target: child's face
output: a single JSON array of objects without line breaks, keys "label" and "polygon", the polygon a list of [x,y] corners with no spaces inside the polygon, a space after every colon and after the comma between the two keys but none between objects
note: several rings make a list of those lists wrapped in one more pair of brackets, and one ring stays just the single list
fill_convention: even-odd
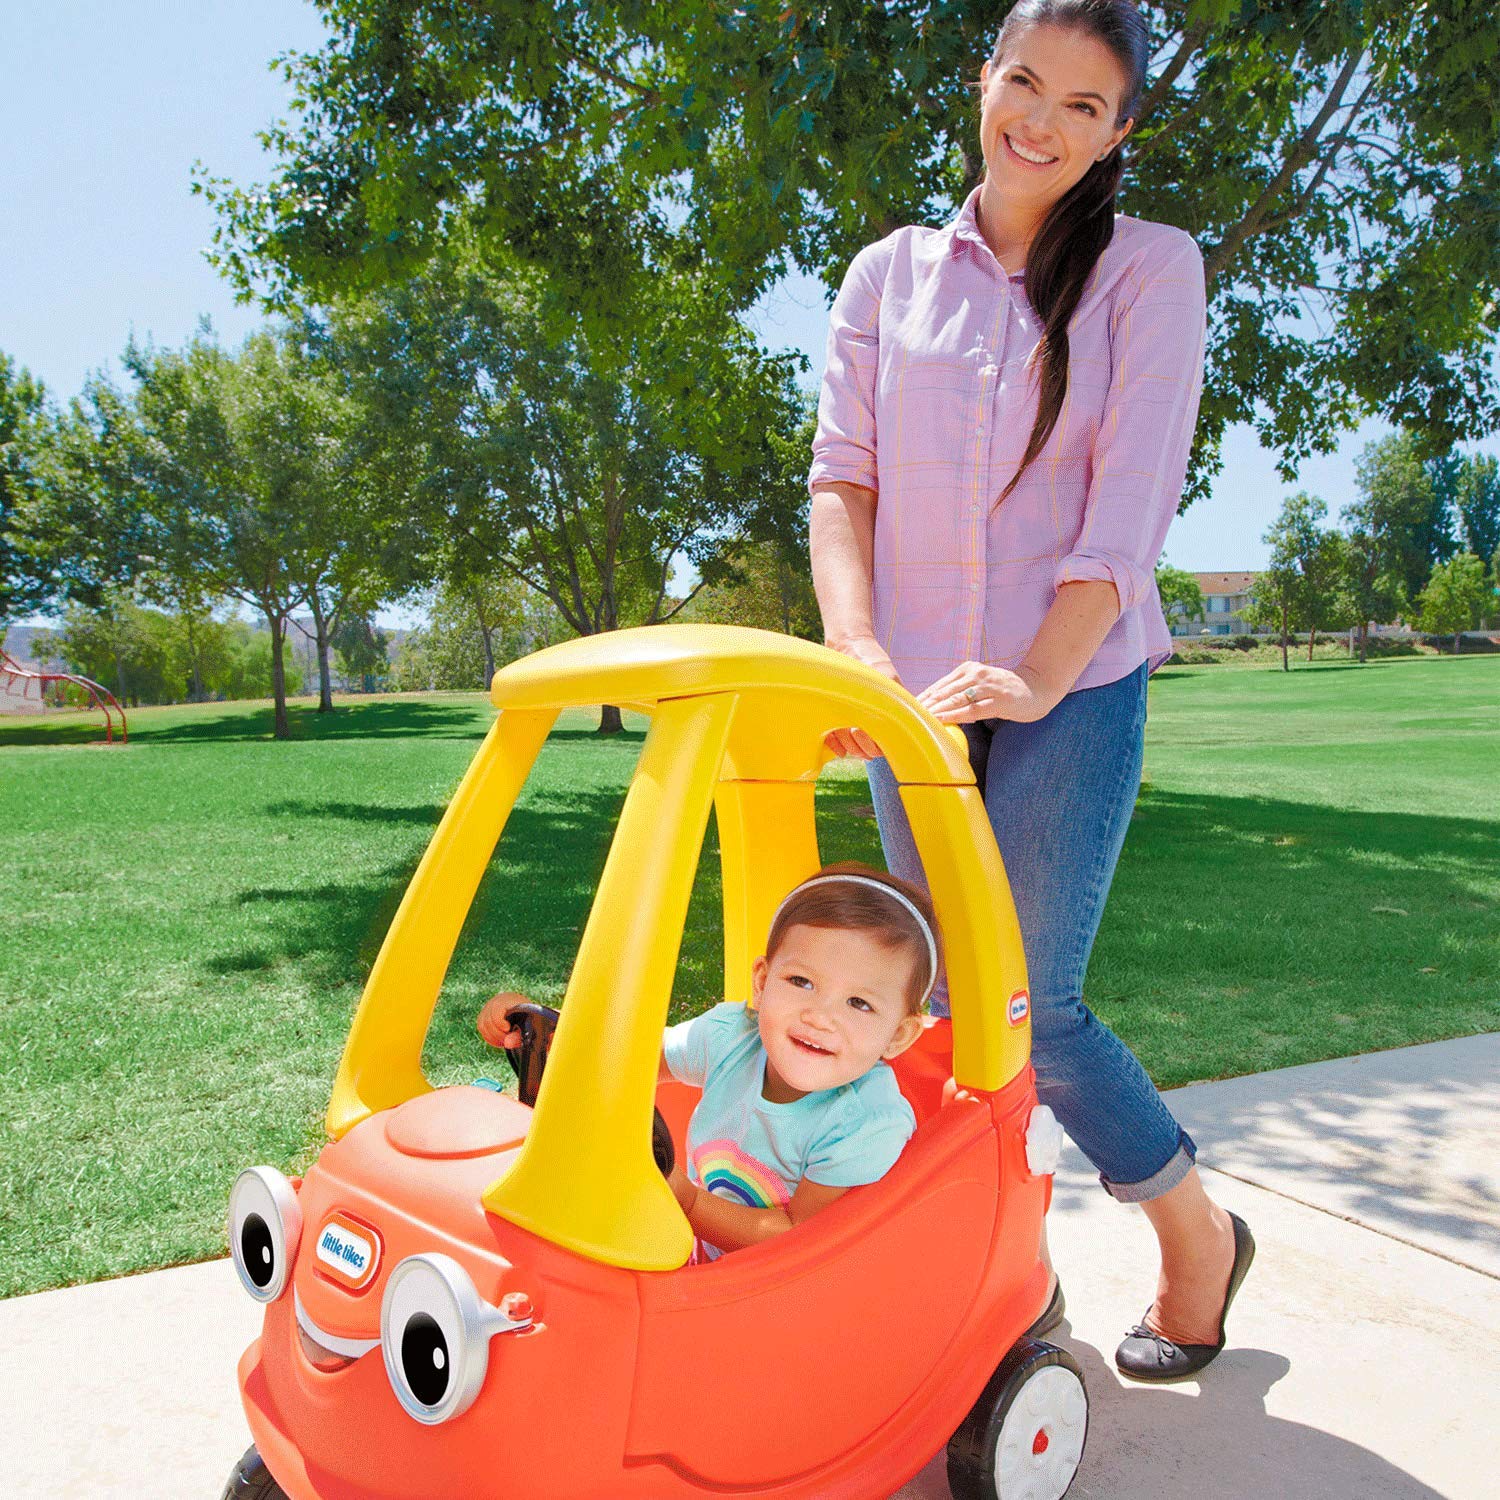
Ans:
[{"label": "child's face", "polygon": [[787,929],[773,958],[760,957],[754,967],[754,988],[761,1040],[767,1052],[767,1097],[795,1097],[852,1082],[883,1060],[894,1058],[914,1042],[922,1029],[920,1018],[910,1014],[906,998],[912,979],[912,962],[906,951],[887,946],[866,931],[797,925]]}]

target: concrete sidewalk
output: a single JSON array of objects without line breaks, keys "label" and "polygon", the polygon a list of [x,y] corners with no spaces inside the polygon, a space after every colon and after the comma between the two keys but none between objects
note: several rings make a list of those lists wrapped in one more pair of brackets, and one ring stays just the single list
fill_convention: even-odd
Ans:
[{"label": "concrete sidewalk", "polygon": [[[1500,1402],[1500,1034],[1407,1049],[1177,1090],[1169,1101],[1197,1140],[1211,1193],[1252,1225],[1258,1258],[1229,1322],[1229,1350],[1197,1381],[1173,1387],[1134,1387],[1115,1376],[1111,1355],[1120,1334],[1143,1313],[1155,1277],[1151,1236],[1143,1215],[1109,1200],[1075,1153],[1066,1157],[1057,1179],[1050,1235],[1071,1312],[1060,1339],[1082,1363],[1092,1403],[1088,1450],[1071,1495],[1090,1500],[1403,1500],[1435,1496],[1483,1500],[1500,1492],[1492,1451]],[[0,1488],[12,1496],[214,1500],[248,1438],[234,1383],[235,1362],[260,1320],[224,1261],[0,1302]],[[949,1500],[941,1455],[897,1499]]]}]

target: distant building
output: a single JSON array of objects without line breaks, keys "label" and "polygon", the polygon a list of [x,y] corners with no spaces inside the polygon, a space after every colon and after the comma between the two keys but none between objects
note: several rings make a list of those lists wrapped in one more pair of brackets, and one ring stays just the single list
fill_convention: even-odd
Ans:
[{"label": "distant building", "polygon": [[1254,572],[1209,572],[1192,574],[1203,596],[1204,612],[1201,617],[1188,619],[1179,612],[1169,618],[1170,633],[1175,637],[1199,636],[1203,634],[1226,636],[1255,633],[1243,615],[1250,603],[1253,586],[1258,574]]}]

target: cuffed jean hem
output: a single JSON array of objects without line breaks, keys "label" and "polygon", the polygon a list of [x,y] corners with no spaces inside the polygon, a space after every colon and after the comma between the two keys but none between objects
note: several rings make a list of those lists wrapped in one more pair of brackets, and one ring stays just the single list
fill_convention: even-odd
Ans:
[{"label": "cuffed jean hem", "polygon": [[1181,1136],[1181,1145],[1164,1167],[1142,1181],[1124,1184],[1112,1182],[1101,1173],[1099,1179],[1106,1191],[1118,1201],[1129,1203],[1144,1203],[1163,1196],[1182,1182],[1195,1165],[1196,1147],[1190,1136],[1184,1131]]}]

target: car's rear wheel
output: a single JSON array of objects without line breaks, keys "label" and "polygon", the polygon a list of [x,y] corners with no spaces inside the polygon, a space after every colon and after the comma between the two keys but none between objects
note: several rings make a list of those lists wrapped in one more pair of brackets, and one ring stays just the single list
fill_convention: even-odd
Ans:
[{"label": "car's rear wheel", "polygon": [[256,1448],[252,1445],[238,1461],[224,1489],[221,1500],[288,1500],[287,1496],[271,1475]]},{"label": "car's rear wheel", "polygon": [[1087,1396],[1080,1368],[1067,1352],[1037,1340],[1023,1339],[1007,1356],[948,1445],[948,1479],[954,1500],[1062,1500],[1077,1473],[1087,1436]]}]

